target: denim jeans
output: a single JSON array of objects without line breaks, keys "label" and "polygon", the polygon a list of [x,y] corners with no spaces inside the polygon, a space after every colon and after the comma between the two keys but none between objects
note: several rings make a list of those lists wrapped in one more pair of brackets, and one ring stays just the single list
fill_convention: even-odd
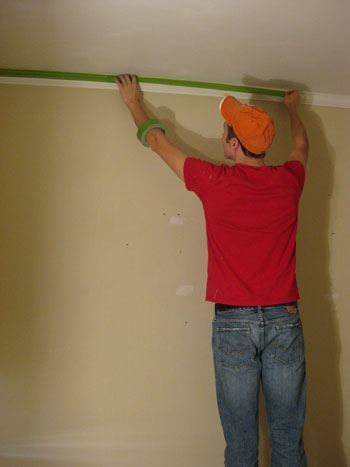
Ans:
[{"label": "denim jeans", "polygon": [[236,307],[215,305],[215,313],[213,321],[213,336],[212,340],[218,408],[226,442],[225,467],[258,467],[259,428],[258,423],[258,407],[260,378],[262,382],[268,426],[271,454],[271,467],[306,467],[306,459],[303,442],[303,430],[305,415],[305,402],[306,398],[304,340],[301,320],[297,301],[289,306],[284,305],[244,307]]}]

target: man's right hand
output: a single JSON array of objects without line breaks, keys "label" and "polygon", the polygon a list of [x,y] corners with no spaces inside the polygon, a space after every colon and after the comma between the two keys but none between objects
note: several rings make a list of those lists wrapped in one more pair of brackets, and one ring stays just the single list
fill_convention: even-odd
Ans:
[{"label": "man's right hand", "polygon": [[286,92],[286,93],[284,97],[284,103],[286,106],[288,110],[296,110],[300,103],[300,95],[298,91],[297,91],[294,90]]},{"label": "man's right hand", "polygon": [[142,101],[142,95],[135,75],[119,75],[118,78],[114,78],[115,82],[119,88],[120,93],[125,105],[129,107],[131,105],[139,103]]}]

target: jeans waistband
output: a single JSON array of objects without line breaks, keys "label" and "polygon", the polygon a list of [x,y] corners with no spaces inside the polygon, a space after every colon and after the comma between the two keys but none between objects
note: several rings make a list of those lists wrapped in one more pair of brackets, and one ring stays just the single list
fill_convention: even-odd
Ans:
[{"label": "jeans waistband", "polygon": [[[246,306],[230,305],[218,303],[216,303],[215,306],[215,311],[224,311],[234,309],[247,309],[251,310],[258,309],[258,306]],[[297,305],[298,301],[292,301],[292,302],[269,305],[261,306],[261,309],[270,308],[280,307],[290,305]]]}]

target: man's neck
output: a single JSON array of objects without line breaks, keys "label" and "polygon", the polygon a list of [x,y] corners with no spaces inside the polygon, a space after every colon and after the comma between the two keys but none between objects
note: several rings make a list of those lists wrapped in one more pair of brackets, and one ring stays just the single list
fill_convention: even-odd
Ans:
[{"label": "man's neck", "polygon": [[265,166],[264,160],[262,159],[253,159],[251,160],[247,160],[249,161],[243,160],[239,160],[235,162],[235,164],[246,165],[254,167],[260,167]]}]

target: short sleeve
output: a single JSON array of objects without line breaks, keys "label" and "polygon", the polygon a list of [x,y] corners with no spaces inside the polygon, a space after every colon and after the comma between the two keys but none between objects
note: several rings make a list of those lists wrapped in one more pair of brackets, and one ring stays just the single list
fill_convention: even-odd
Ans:
[{"label": "short sleeve", "polygon": [[303,164],[299,161],[297,160],[293,160],[285,163],[284,165],[295,177],[298,182],[299,189],[301,195],[305,181],[305,168]]},{"label": "short sleeve", "polygon": [[198,159],[188,157],[185,162],[184,167],[184,175],[185,185],[187,190],[195,192],[201,200],[206,196],[210,189],[217,176],[218,172],[220,171],[220,167],[205,161]]}]

